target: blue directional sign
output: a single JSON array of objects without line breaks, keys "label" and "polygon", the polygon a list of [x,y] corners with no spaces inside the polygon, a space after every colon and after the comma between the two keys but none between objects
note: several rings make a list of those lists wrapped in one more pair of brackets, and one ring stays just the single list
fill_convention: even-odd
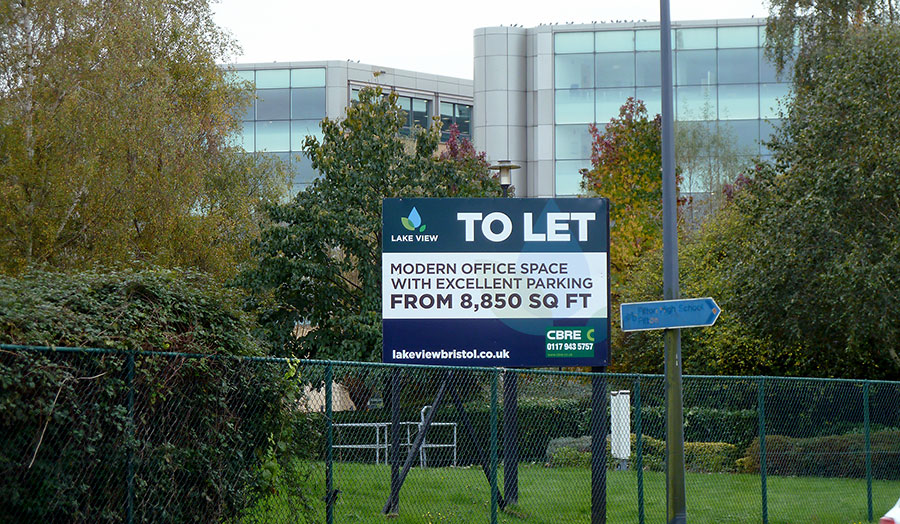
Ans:
[{"label": "blue directional sign", "polygon": [[712,326],[722,311],[712,298],[702,298],[630,303],[624,303],[620,306],[622,330],[626,332],[660,329],[673,329]]}]

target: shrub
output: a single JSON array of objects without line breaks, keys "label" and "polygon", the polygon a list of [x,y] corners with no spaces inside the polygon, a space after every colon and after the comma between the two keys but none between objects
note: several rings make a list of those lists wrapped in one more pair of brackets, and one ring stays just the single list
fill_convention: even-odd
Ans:
[{"label": "shrub", "polygon": [[[758,413],[754,410],[730,410],[702,407],[689,407],[684,410],[684,437],[686,441],[695,442],[727,442],[735,445],[742,449],[749,445],[758,433]],[[643,422],[643,433],[654,438],[665,439],[665,406],[643,406],[641,411]]]},{"label": "shrub", "polygon": [[[735,461],[738,448],[732,444],[717,442],[685,442],[685,467],[688,472],[717,473],[734,471],[736,467]],[[547,450],[548,463],[552,466],[581,466],[590,464],[590,454],[591,436],[584,436],[575,438],[561,438],[552,440],[548,445]],[[644,469],[652,471],[664,471],[666,445],[664,441],[645,436],[642,440],[641,458]],[[631,438],[632,453],[628,466],[633,469],[636,463],[636,436],[632,433]],[[611,468],[614,464],[610,454],[610,443],[607,439],[607,463]]]},{"label": "shrub", "polygon": [[570,447],[561,447],[550,453],[548,464],[552,467],[589,467],[591,462],[592,455],[590,451],[583,451]]},{"label": "shrub", "polygon": [[[254,340],[231,295],[197,273],[149,270],[134,272],[64,274],[34,272],[17,279],[0,277],[0,343],[111,348],[108,352],[0,352],[0,475],[12,482],[0,482],[0,514],[22,521],[106,522],[125,521],[130,463],[132,470],[135,521],[222,521],[238,517],[261,495],[272,488],[287,456],[302,453],[314,429],[295,408],[298,371],[282,364],[234,359],[230,355],[262,355],[265,349]],[[124,350],[168,350],[215,355],[202,358],[146,353],[134,355],[133,365]],[[282,473],[280,483],[291,480]]]},{"label": "shrub", "polygon": [[[766,470],[769,475],[863,478],[866,474],[865,461],[865,436],[859,432],[849,434],[807,438],[797,438],[774,435],[766,435]],[[900,479],[900,430],[885,430],[876,432],[870,434],[872,470],[874,478],[887,479]],[[748,447],[743,457],[739,461],[741,472],[756,473],[760,472],[760,450],[759,439],[755,439]]]}]

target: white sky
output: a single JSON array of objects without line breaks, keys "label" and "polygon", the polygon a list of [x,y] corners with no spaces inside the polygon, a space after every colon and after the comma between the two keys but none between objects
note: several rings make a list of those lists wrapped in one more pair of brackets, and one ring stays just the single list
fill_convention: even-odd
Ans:
[{"label": "white sky", "polygon": [[[349,60],[375,65],[472,79],[473,63],[473,30],[480,27],[518,24],[527,27],[550,23],[584,23],[621,20],[659,20],[659,2],[655,0],[537,0],[528,6],[523,1],[473,0],[387,0],[222,0],[213,6],[217,23],[232,34],[243,49],[243,54],[233,57],[233,62],[275,62],[321,60]],[[672,0],[671,17],[673,21],[765,17],[769,9],[764,0]]]}]

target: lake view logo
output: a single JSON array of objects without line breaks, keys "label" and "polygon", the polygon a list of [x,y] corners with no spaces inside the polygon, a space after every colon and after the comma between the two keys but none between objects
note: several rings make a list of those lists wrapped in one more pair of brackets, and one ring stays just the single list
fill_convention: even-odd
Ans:
[{"label": "lake view logo", "polygon": [[401,221],[403,225],[407,230],[412,231],[424,232],[426,228],[426,225],[422,224],[422,220],[416,208],[413,207],[408,217],[402,217]]}]

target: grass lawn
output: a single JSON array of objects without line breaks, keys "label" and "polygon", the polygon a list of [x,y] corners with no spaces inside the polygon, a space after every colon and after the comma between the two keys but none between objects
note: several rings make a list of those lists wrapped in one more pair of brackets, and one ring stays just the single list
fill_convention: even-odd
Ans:
[{"label": "grass lawn", "polygon": [[[447,523],[490,522],[490,493],[488,483],[480,468],[414,468],[407,478],[400,495],[400,515],[389,520],[380,514],[389,493],[390,468],[385,465],[334,463],[334,487],[341,490],[335,509],[335,522]],[[826,524],[845,524],[866,522],[866,480],[769,476],[768,481],[768,523],[775,524],[819,523]],[[541,465],[521,464],[519,468],[519,504],[498,513],[500,523],[547,524],[590,522],[590,474],[587,468],[547,468]],[[762,523],[760,476],[740,474],[688,474],[686,478],[688,521],[692,523]],[[637,474],[633,471],[609,471],[607,485],[608,523],[638,523]],[[654,524],[665,522],[665,474],[656,472],[644,472],[645,522]],[[900,481],[874,481],[873,486],[873,506],[876,519],[900,498]],[[281,503],[271,499],[262,503],[254,514],[257,519],[276,521],[282,519],[264,517],[291,514],[286,501]],[[312,481],[316,487],[316,505],[321,509],[324,490],[324,468],[319,464]],[[499,482],[502,490],[502,467]]]}]

